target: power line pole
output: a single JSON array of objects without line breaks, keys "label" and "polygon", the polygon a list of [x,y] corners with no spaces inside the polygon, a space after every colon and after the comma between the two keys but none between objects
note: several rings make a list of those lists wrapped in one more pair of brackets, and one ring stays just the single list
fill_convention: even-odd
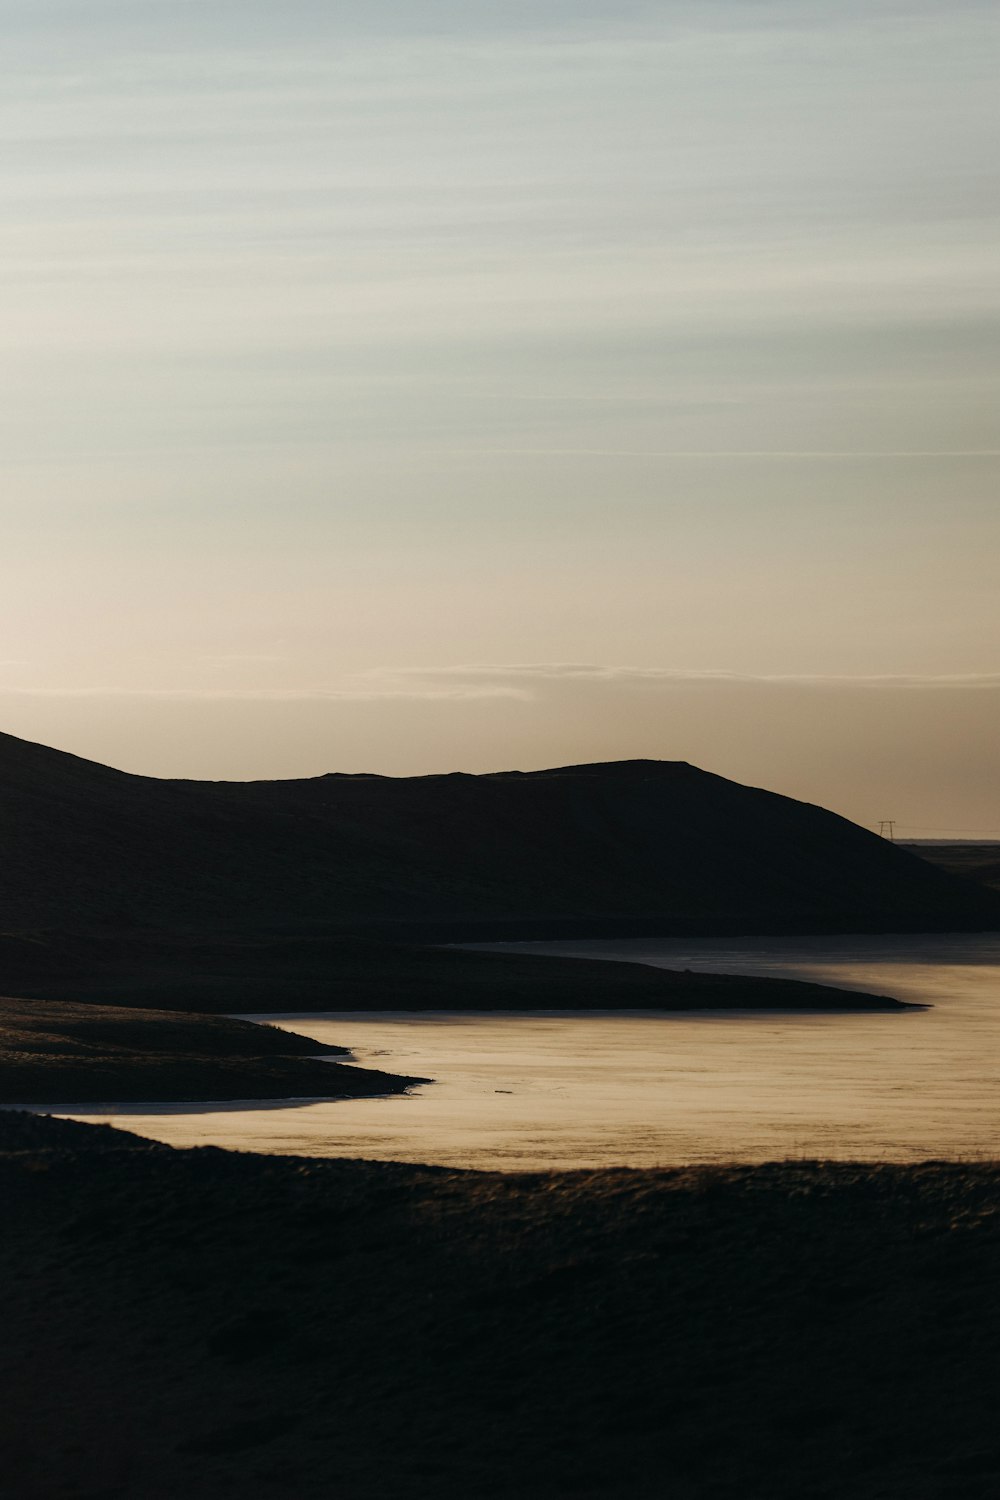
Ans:
[{"label": "power line pole", "polygon": [[882,819],[879,824],[879,836],[887,839],[891,842],[895,842],[894,828],[895,830],[895,820],[887,819]]}]

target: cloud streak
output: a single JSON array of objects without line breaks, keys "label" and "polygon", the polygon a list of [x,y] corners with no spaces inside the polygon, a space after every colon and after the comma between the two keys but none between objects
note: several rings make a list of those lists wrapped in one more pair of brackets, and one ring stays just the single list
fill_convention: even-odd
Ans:
[{"label": "cloud streak", "polygon": [[722,669],[683,669],[654,666],[605,665],[581,663],[522,663],[518,664],[476,664],[415,668],[379,669],[347,676],[332,684],[288,688],[260,687],[198,687],[154,688],[104,685],[78,686],[10,686],[0,688],[0,696],[18,698],[137,700],[156,702],[211,702],[364,704],[388,701],[450,702],[504,700],[533,701],[560,687],[600,690],[655,690],[748,688],[850,691],[1000,691],[1000,673],[796,674],[741,673]]},{"label": "cloud streak", "polygon": [[0,687],[0,697],[45,699],[138,700],[149,702],[189,702],[332,703],[359,703],[393,700],[447,701],[460,700],[528,698],[530,694],[513,686],[462,684],[436,686],[432,684],[369,686],[348,683],[342,686],[290,688],[206,688],[198,687],[154,688],[102,686],[60,686]]},{"label": "cloud streak", "polygon": [[448,450],[453,452],[494,456],[506,455],[536,457],[623,457],[693,459],[727,459],[750,460],[756,459],[859,460],[938,459],[1000,459],[1000,449],[871,449],[865,450],[705,449],[574,448],[489,448]]},{"label": "cloud streak", "polygon": [[383,674],[388,681],[404,682],[415,676],[429,683],[459,677],[469,684],[497,679],[529,686],[545,683],[587,683],[610,686],[659,686],[665,688],[695,686],[782,686],[810,688],[1000,689],[1000,673],[912,674],[835,674],[807,673],[777,674],[736,672],[726,669],[686,669],[658,666],[606,665],[587,663],[527,663],[504,665],[478,665],[399,670]]}]

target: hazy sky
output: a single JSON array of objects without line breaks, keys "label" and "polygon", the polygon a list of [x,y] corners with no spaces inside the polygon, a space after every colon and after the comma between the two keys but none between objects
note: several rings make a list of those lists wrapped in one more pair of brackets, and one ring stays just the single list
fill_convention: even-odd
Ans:
[{"label": "hazy sky", "polygon": [[2,0],[2,511],[0,727],[137,771],[214,777],[503,768],[636,755],[678,758],[831,805],[864,823],[892,816],[911,829],[1000,831],[1000,550],[998,69],[1000,12],[994,3],[496,0]]}]

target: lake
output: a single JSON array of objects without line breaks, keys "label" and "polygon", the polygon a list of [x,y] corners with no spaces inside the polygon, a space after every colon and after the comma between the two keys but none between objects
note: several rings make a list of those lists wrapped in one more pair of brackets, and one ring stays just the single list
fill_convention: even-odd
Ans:
[{"label": "lake", "polygon": [[647,940],[506,944],[505,950],[634,960],[669,967],[774,975],[873,991],[934,1007],[902,1014],[661,1013],[643,1012],[338,1013],[263,1017],[329,1045],[348,1046],[356,1063],[436,1080],[403,1096],[330,1102],[292,1101],[275,1104],[99,1107],[73,1110],[74,1118],[100,1119],[169,1143],[318,1156],[347,1156],[509,1170],[763,1160],[796,1157],[906,1161],[1000,1156],[1000,934],[982,935],[713,940]]}]

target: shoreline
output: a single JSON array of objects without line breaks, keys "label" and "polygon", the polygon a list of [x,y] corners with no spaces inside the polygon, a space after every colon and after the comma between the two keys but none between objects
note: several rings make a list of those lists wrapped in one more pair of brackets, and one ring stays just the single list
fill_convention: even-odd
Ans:
[{"label": "shoreline", "polygon": [[[266,1018],[346,1013],[342,1005],[223,1015],[58,1000],[0,997],[0,1107],[95,1106],[99,1104],[159,1104],[385,1097],[431,1081],[336,1061],[347,1049],[317,1043],[291,1030],[269,1025]],[[539,985],[521,1001],[502,988],[488,997],[515,1003],[469,1006],[466,991],[452,992],[450,1005],[385,1006],[406,1014],[656,1013],[667,1015],[814,1014],[904,1013],[927,1008],[881,996],[793,980],[672,971],[631,963],[544,957],[528,963],[553,966],[556,990],[568,962],[578,978],[578,965],[598,971],[574,1005],[537,1005]],[[641,978],[622,984],[620,971],[603,987],[601,970],[634,970]],[[632,1004],[609,1003],[608,990],[624,994]],[[357,1015],[374,1014],[374,1006],[354,1010]]]},{"label": "shoreline", "polygon": [[333,1059],[350,1055],[345,1048],[319,1045],[307,1037],[272,1026],[225,1017],[0,996],[0,1107],[29,1106],[40,1110],[66,1105],[93,1107],[111,1100],[116,1104],[199,1104],[210,1100],[260,1102],[306,1097],[327,1099],[394,1095],[426,1080],[359,1067]]},{"label": "shoreline", "polygon": [[[55,936],[42,934],[28,944],[0,935],[0,968],[6,993],[33,999],[221,1015],[273,1012],[346,1010],[625,1007],[670,1008],[679,1002],[684,984],[699,1008],[707,1002],[693,987],[705,985],[707,979],[634,962],[507,951],[496,933],[490,948],[378,941],[360,937],[293,937],[240,942],[221,936],[213,940],[142,937]],[[808,992],[783,987],[802,982],[773,980],[771,992],[805,1000]],[[742,982],[759,988],[764,982],[745,975]],[[736,976],[720,976],[731,991]],[[548,942],[567,940],[545,933]]]}]

